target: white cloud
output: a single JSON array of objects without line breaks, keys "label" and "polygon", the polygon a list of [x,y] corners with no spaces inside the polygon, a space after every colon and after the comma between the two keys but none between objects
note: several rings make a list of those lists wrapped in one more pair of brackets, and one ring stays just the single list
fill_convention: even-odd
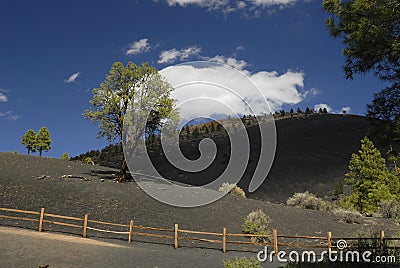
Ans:
[{"label": "white cloud", "polygon": [[244,46],[240,45],[241,46],[236,47],[236,51],[240,51],[245,49]]},{"label": "white cloud", "polygon": [[217,9],[228,5],[230,1],[226,0],[167,0],[168,4],[171,6],[179,5],[183,7],[185,7],[189,5],[196,5],[202,7],[210,8],[213,9]]},{"label": "white cloud", "polygon": [[341,110],[341,113],[350,113],[351,109],[351,107],[347,106],[345,108],[344,106]]},{"label": "white cloud", "polygon": [[22,117],[19,115],[15,115],[13,111],[9,111],[5,112],[0,112],[0,117],[2,117],[8,120],[10,120],[14,121],[19,119]]},{"label": "white cloud", "polygon": [[161,64],[168,63],[172,63],[179,59],[180,61],[187,59],[192,56],[198,56],[202,49],[196,46],[192,46],[179,50],[175,48],[165,51],[160,52],[158,63]]},{"label": "white cloud", "polygon": [[4,93],[0,92],[0,102],[7,102],[8,100],[8,98]]},{"label": "white cloud", "polygon": [[250,0],[254,6],[258,6],[267,7],[277,5],[287,5],[292,4],[299,1],[300,0]]},{"label": "white cloud", "polygon": [[230,66],[239,70],[243,70],[244,68],[244,67],[248,66],[248,63],[246,61],[242,60],[237,60],[237,59],[233,57],[229,57],[217,55],[216,56],[209,58],[211,57],[205,57],[206,60],[223,64]]},{"label": "white cloud", "polygon": [[76,82],[77,78],[80,76],[81,72],[77,72],[73,74],[68,77],[68,79],[64,79],[65,84],[66,83],[69,83]]},{"label": "white cloud", "polygon": [[126,51],[126,55],[133,55],[148,52],[151,47],[149,43],[147,38],[143,38],[130,44],[130,46],[128,50]]},{"label": "white cloud", "polygon": [[[173,92],[172,97],[178,99],[178,103],[195,98],[206,98],[211,100],[205,103],[200,101],[196,103],[190,104],[189,109],[184,109],[180,110],[182,118],[188,119],[196,115],[207,115],[204,113],[233,115],[226,112],[226,106],[228,106],[233,110],[235,114],[260,114],[267,113],[281,109],[284,104],[297,104],[303,100],[308,94],[304,89],[304,80],[305,74],[302,72],[296,72],[289,70],[282,74],[273,71],[271,72],[263,71],[252,73],[244,69],[241,70],[242,76],[235,70],[229,67],[211,64],[213,65],[196,67],[189,65],[182,65],[166,68],[161,72],[173,86],[184,84]],[[253,113],[244,104],[245,101],[253,109]],[[187,84],[187,81],[204,81],[197,83],[191,83]],[[252,80],[243,79],[246,75]],[[264,100],[268,99],[268,105]],[[235,92],[238,94],[231,94]]]},{"label": "white cloud", "polygon": [[332,108],[327,104],[321,103],[319,104],[315,104],[314,107],[314,111],[318,112],[321,108],[322,110],[326,109],[329,114],[332,110]]},{"label": "white cloud", "polygon": [[[269,8],[290,6],[290,5],[300,1],[307,1],[305,0],[237,0],[233,1],[223,0],[166,0],[169,6],[177,6],[186,7],[191,5],[194,6],[198,6],[212,11],[217,10],[222,12],[227,13],[238,11],[244,12],[245,14],[254,13],[255,16],[259,16],[263,10]],[[153,0],[157,2],[159,0]]]}]

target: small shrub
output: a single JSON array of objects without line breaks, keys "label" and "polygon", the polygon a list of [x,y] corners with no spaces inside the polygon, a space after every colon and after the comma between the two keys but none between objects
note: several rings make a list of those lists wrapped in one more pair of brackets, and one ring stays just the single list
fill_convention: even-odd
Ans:
[{"label": "small shrub", "polygon": [[334,215],[338,218],[338,220],[348,223],[360,223],[362,214],[354,210],[347,210],[340,208],[333,210]]},{"label": "small shrub", "polygon": [[[244,233],[249,234],[256,234],[267,235],[271,234],[271,232],[269,227],[270,217],[266,216],[264,212],[260,210],[257,210],[250,213],[244,218],[243,231]],[[265,242],[269,241],[269,237],[250,237],[251,241],[256,242]]]},{"label": "small shrub", "polygon": [[389,200],[384,200],[379,203],[379,207],[377,212],[377,216],[384,218],[389,218],[398,219],[400,216],[400,204],[397,200],[393,199]]},{"label": "small shrub", "polygon": [[296,193],[285,202],[289,206],[301,208],[305,209],[318,210],[329,210],[332,208],[331,204],[327,202],[313,194],[307,191],[303,193]]},{"label": "small shrub", "polygon": [[235,184],[223,183],[219,189],[217,190],[220,192],[233,194],[233,195],[241,197],[246,198],[246,196],[244,190],[239,187]]},{"label": "small shrub", "polygon": [[65,153],[61,155],[60,159],[65,160],[70,160],[70,158],[69,154],[65,152]]},{"label": "small shrub", "polygon": [[223,262],[225,268],[261,268],[260,262],[254,258],[247,259],[246,257],[240,258],[240,259],[236,257],[235,260],[231,260],[229,259]]},{"label": "small shrub", "polygon": [[84,159],[84,163],[94,165],[94,163],[91,157],[87,157]]}]

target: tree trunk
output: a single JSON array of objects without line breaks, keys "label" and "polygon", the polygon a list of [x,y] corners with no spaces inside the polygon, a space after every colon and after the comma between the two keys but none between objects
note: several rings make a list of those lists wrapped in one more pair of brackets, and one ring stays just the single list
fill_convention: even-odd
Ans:
[{"label": "tree trunk", "polygon": [[123,157],[122,165],[121,167],[119,176],[118,180],[119,182],[123,182],[127,180],[127,172],[128,168],[127,167],[127,163],[125,159],[125,157]]},{"label": "tree trunk", "polygon": [[42,155],[42,149],[40,149],[40,158]]},{"label": "tree trunk", "polygon": [[30,148],[28,148],[28,156],[30,153]]}]

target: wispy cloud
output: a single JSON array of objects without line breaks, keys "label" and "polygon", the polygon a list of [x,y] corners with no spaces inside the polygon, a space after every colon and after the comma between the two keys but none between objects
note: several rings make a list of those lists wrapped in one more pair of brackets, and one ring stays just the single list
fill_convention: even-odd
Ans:
[{"label": "wispy cloud", "polygon": [[[224,13],[230,13],[239,11],[244,13],[247,15],[252,14],[255,16],[259,16],[263,10],[270,9],[275,7],[282,8],[290,6],[298,2],[308,0],[237,0],[233,1],[225,0],[165,0],[169,6],[179,6],[183,7],[192,6],[197,6],[206,9],[210,11],[220,11]],[[157,2],[160,0],[153,0]]]},{"label": "wispy cloud", "polygon": [[350,113],[351,109],[351,107],[350,106],[346,106],[342,108],[341,111],[343,113]]},{"label": "wispy cloud", "polygon": [[238,60],[234,57],[229,57],[218,55],[217,55],[213,57],[204,57],[204,59],[210,61],[219,63],[224,64],[230,66],[239,70],[243,70],[248,64],[246,61],[242,60]]},{"label": "wispy cloud", "polygon": [[67,83],[71,83],[76,82],[76,81],[80,75],[81,73],[82,72],[77,72],[73,74],[68,77],[68,79],[64,79],[64,82]]},{"label": "wispy cloud", "polygon": [[0,92],[0,102],[7,102],[8,100],[8,98],[4,93]]},{"label": "wispy cloud", "polygon": [[134,55],[144,53],[150,50],[151,47],[149,43],[147,38],[143,38],[130,44],[130,45],[127,51],[126,50],[126,55]]},{"label": "wispy cloud", "polygon": [[197,46],[190,46],[190,47],[179,49],[174,48],[169,50],[163,51],[160,53],[158,62],[159,64],[172,63],[178,60],[185,60],[193,56],[198,56],[201,51],[201,48]]},{"label": "wispy cloud", "polygon": [[3,118],[7,119],[8,120],[14,121],[19,119],[22,117],[19,115],[15,115],[13,111],[9,111],[5,112],[0,112],[0,117]]},{"label": "wispy cloud", "polygon": [[319,103],[321,104],[315,104],[314,107],[314,111],[318,112],[321,108],[322,110],[326,109],[329,114],[332,110],[332,109],[329,105],[324,103]]}]

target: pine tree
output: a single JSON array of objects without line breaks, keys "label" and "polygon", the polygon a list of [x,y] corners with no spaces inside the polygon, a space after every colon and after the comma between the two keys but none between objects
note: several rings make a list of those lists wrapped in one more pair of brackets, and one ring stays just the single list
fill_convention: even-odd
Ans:
[{"label": "pine tree", "polygon": [[285,116],[286,114],[285,110],[283,108],[280,112],[281,117],[282,116]]},{"label": "pine tree", "polygon": [[320,107],[318,113],[323,113],[323,109],[321,108]]},{"label": "pine tree", "polygon": [[398,199],[400,191],[399,190],[399,178],[387,168],[385,161],[378,149],[376,149],[372,141],[370,141],[366,136],[361,142],[361,148],[358,153],[352,155],[349,165],[349,171],[345,176],[345,180],[352,188],[351,194],[345,198],[344,206],[352,207],[361,212],[374,213],[377,209],[380,201],[385,200],[389,200],[394,198]]},{"label": "pine tree", "polygon": [[211,133],[215,132],[215,124],[216,123],[212,122],[210,127],[210,131]]},{"label": "pine tree", "polygon": [[301,109],[298,107],[297,110],[298,115],[299,114],[303,113]]},{"label": "pine tree", "polygon": [[326,114],[328,114],[327,108],[324,108],[322,112]]},{"label": "pine tree", "polygon": [[36,145],[36,150],[39,151],[41,157],[43,151],[48,151],[51,149],[50,145],[51,143],[50,134],[47,128],[46,127],[42,127],[38,132],[37,134]]},{"label": "pine tree", "polygon": [[198,138],[200,134],[198,127],[196,126],[193,131],[193,133],[192,133],[194,138]]},{"label": "pine tree", "polygon": [[310,108],[308,107],[306,107],[305,114],[311,114],[312,113]]},{"label": "pine tree", "polygon": [[22,139],[22,143],[28,150],[28,154],[29,156],[30,152],[36,152],[36,134],[34,130],[30,129],[23,135]]}]

